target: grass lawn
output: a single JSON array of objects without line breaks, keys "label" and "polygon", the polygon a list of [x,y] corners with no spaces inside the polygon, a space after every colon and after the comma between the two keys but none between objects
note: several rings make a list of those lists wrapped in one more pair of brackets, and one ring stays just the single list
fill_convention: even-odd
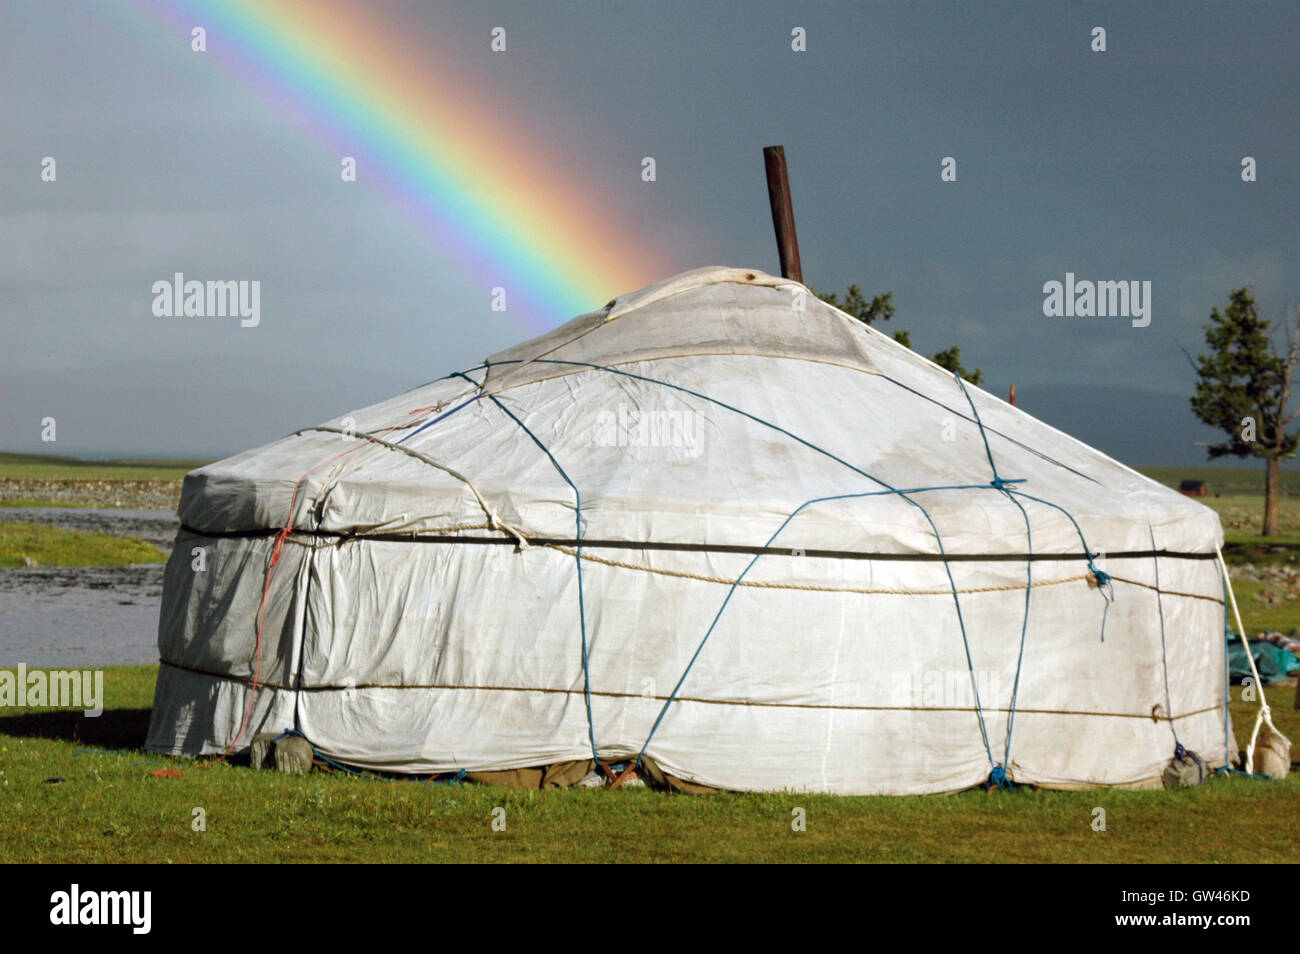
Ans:
[{"label": "grass lawn", "polygon": [[84,566],[127,566],[133,564],[165,562],[167,556],[156,547],[137,538],[68,530],[36,524],[0,522],[0,568],[27,566],[27,559],[34,560],[37,566],[79,567]]},{"label": "grass lawn", "polygon": [[0,507],[7,508],[38,508],[53,507],[76,508],[82,505],[76,501],[47,501],[33,498],[15,497],[7,497],[0,493]]},{"label": "grass lawn", "polygon": [[1289,634],[1292,630],[1300,626],[1300,599],[1290,600],[1273,604],[1268,603],[1256,597],[1267,590],[1276,594],[1285,589],[1272,583],[1239,579],[1233,581],[1233,591],[1242,615],[1243,624],[1249,635],[1256,636],[1262,632],[1276,631]]},{"label": "grass lawn", "polygon": [[0,453],[0,507],[45,507],[56,506],[156,509],[174,510],[180,493],[182,480],[186,473],[205,463],[198,460],[145,460],[117,459],[102,461],[89,461],[46,455]]},{"label": "grass lawn", "polygon": [[180,481],[190,471],[208,462],[200,460],[155,460],[115,459],[103,461],[86,461],[68,457],[0,452],[0,480],[60,480],[83,481],[89,480],[168,481]]},{"label": "grass lawn", "polygon": [[[1217,493],[1226,496],[1258,496],[1262,504],[1265,476],[1264,464],[1261,459],[1252,466],[1233,467],[1211,466],[1142,466],[1134,468],[1146,476],[1177,490],[1182,479],[1205,480],[1210,495],[1200,500],[1211,501]],[[1280,477],[1281,484],[1284,496],[1300,497],[1300,470],[1284,462]]]},{"label": "grass lawn", "polygon": [[[159,757],[138,751],[146,730],[156,668],[141,666],[106,669],[104,714],[95,720],[67,711],[6,710],[0,725],[0,862],[56,862],[599,861],[1154,862],[1294,862],[1300,859],[1299,778],[1267,782],[1231,776],[1183,791],[968,792],[948,797],[863,798],[778,794],[667,795],[647,790],[520,790],[382,781],[319,773],[297,778],[231,765]],[[1300,715],[1280,696],[1274,699],[1275,720],[1283,733],[1300,740]],[[1232,703],[1239,739],[1249,730],[1253,706]],[[793,832],[790,821],[794,807],[806,810],[807,831]],[[1093,808],[1105,808],[1107,831],[1092,831]],[[206,831],[191,830],[196,806],[206,812]],[[506,831],[492,831],[495,808],[505,809]],[[182,777],[154,776],[169,768]]]},{"label": "grass lawn", "polygon": [[[1081,862],[1096,863],[1300,861],[1300,773],[1281,782],[1224,777],[1185,791],[967,792],[948,797],[864,798],[778,794],[667,795],[647,790],[516,790],[360,779],[328,772],[294,778],[234,765],[173,759],[142,753],[157,667],[139,666],[105,669],[105,712],[95,720],[72,711],[0,709],[0,862],[123,862],[538,861]],[[1144,473],[1175,486],[1181,477],[1205,478],[1220,496],[1201,498],[1225,520],[1229,562],[1300,562],[1300,475],[1284,471],[1283,538],[1257,538],[1262,505],[1262,469],[1143,468]],[[45,566],[161,561],[162,553],[141,541],[17,524],[0,524],[0,566],[22,565],[27,554]],[[176,481],[200,462],[83,462],[30,455],[0,454],[0,498],[7,478],[21,500],[22,481]],[[1256,597],[1274,582],[1234,582],[1248,632],[1300,627],[1300,598],[1267,604]],[[1279,730],[1300,744],[1300,712],[1292,708],[1293,687],[1276,687],[1268,694]],[[1240,747],[1253,725],[1255,705],[1234,701],[1231,708]],[[791,831],[793,808],[806,810],[807,831]],[[1092,830],[1095,807],[1105,808],[1107,831]],[[505,809],[506,831],[492,830],[493,810]],[[192,830],[195,807],[206,812],[206,831]],[[1295,547],[1278,555],[1269,547]]]}]

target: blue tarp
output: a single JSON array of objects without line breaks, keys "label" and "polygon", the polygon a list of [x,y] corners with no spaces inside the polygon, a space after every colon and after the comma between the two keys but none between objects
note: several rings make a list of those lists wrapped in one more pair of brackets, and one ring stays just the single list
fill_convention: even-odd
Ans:
[{"label": "blue tarp", "polygon": [[[1300,669],[1300,659],[1293,653],[1265,640],[1251,639],[1248,644],[1261,680],[1265,684],[1286,678],[1289,673]],[[1245,650],[1238,635],[1230,634],[1227,648],[1231,683],[1238,684],[1252,675]]]}]

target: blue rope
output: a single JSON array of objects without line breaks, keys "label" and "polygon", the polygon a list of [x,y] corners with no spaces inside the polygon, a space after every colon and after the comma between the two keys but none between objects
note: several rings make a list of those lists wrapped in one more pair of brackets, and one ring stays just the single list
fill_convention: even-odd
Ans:
[{"label": "blue rope", "polygon": [[[586,626],[585,599],[581,558],[582,536],[580,491],[543,441],[494,395],[488,395],[489,399],[514,421],[547,456],[575,495],[577,528],[575,557],[577,566],[584,683],[584,697],[588,726],[589,742],[596,765],[602,764],[597,753],[590,692],[589,644]],[[696,392],[688,393],[728,408],[784,433],[886,487],[886,491],[869,494],[840,495],[829,499],[884,494],[899,494],[921,510],[939,542],[940,551],[943,552],[942,540],[937,527],[924,507],[905,496],[912,491],[894,488],[819,447],[775,425]],[[732,584],[719,610],[663,707],[638,755],[636,763],[639,767],[649,743],[684,682],[740,582],[761,555],[757,553],[740,577]],[[945,561],[945,569],[954,597],[969,669],[971,673],[980,730],[991,764],[993,760],[977,686],[974,676],[973,664],[957,589],[949,566]],[[665,382],[589,364],[592,368],[630,376],[684,391],[688,390]],[[808,501],[787,518],[769,541],[768,546],[796,514],[815,501]],[[972,487],[918,488],[922,490],[943,489],[976,489]],[[557,361],[548,363],[586,363]],[[461,374],[472,383],[478,383]]]},{"label": "blue rope", "polygon": [[1105,603],[1101,627],[1101,641],[1104,642],[1105,625],[1110,604],[1114,598],[1111,577],[1096,566],[1093,558],[1095,555],[1088,545],[1085,537],[1078,523],[1070,512],[1056,503],[1010,488],[1007,492],[1051,507],[1063,513],[1072,523],[1078,535],[1087,558],[1088,569],[1093,575]]},{"label": "blue rope", "polygon": [[1239,775],[1256,780],[1261,780],[1274,781],[1273,777],[1266,774],[1260,775],[1238,769],[1225,765],[1216,770],[1216,775],[1223,775],[1232,774]]},{"label": "blue rope", "polygon": [[[461,377],[473,384],[478,388],[479,393],[432,419],[394,443],[399,445],[421,433],[428,428],[451,416],[465,407],[483,398],[482,389],[483,385],[468,377],[466,373],[458,371],[450,374],[439,380],[449,380],[455,377]],[[489,365],[486,361],[484,364],[468,370],[473,371],[482,368],[487,369]]]},{"label": "blue rope", "polygon": [[298,737],[308,744],[314,758],[318,758],[329,765],[352,776],[371,779],[376,779],[376,777],[356,770],[335,761],[324,755],[300,730],[287,728],[272,740],[272,744],[286,737]]},{"label": "blue rope", "polygon": [[559,474],[572,490],[575,497],[576,544],[575,557],[576,563],[584,687],[584,698],[588,728],[589,741],[593,759],[599,767],[602,763],[597,752],[592,711],[589,664],[589,647],[586,623],[585,600],[582,566],[582,504],[580,491],[545,443],[494,395],[488,395],[489,399],[521,428],[546,455]]},{"label": "blue rope", "polygon": [[[674,688],[664,703],[639,753],[635,764],[639,766],[652,739],[715,628],[735,592],[758,560],[764,553],[755,553],[744,569],[729,586],[724,600]],[[809,506],[830,501],[937,491],[990,489],[989,485],[953,485],[943,486],[894,489],[819,497],[806,501],[788,516],[764,544],[764,549],[769,548],[795,517]],[[995,764],[987,734],[983,712],[972,670],[972,682],[975,687],[975,705],[983,740],[991,765]]]},{"label": "blue rope", "polygon": [[[586,600],[582,583],[582,494],[547,446],[525,424],[497,399],[497,395],[491,394],[486,396],[527,434],[549,459],[556,470],[573,491],[573,497],[576,501],[575,516],[577,527],[575,559],[577,566],[577,601],[578,623],[582,636],[582,696],[586,709],[586,731],[591,748],[591,758],[599,766],[601,758],[595,749],[595,725],[591,712],[591,678],[588,643],[586,636]],[[462,372],[455,372],[451,377],[460,377],[476,386],[481,396],[487,377],[480,383]]]},{"label": "blue rope", "polygon": [[[307,743],[315,758],[319,759],[334,768],[350,776],[372,781],[390,782],[395,780],[356,770],[330,758],[320,751],[301,731],[290,728],[284,730],[272,740],[272,744],[286,737],[296,737],[301,738]],[[451,779],[413,779],[401,781],[413,781],[422,784],[433,784],[448,785],[461,783],[467,777],[467,770],[461,769]]]},{"label": "blue rope", "polygon": [[1176,741],[1174,756],[1175,759],[1181,761],[1189,757],[1196,765],[1198,769],[1198,784],[1204,780],[1205,772],[1205,768],[1200,759],[1192,752],[1186,750],[1182,744]]},{"label": "blue rope", "polygon": [[[583,367],[669,388],[695,397],[738,414],[763,426],[770,428],[831,459],[892,492],[897,494],[921,512],[934,535],[941,556],[946,556],[941,534],[927,510],[919,503],[886,482],[864,471],[832,453],[782,427],[727,403],[691,389],[658,379],[592,363],[539,358],[536,363]],[[982,712],[969,643],[957,588],[949,563],[946,559],[943,563],[952,593],[966,658],[971,676],[981,734],[989,753],[990,765],[994,764],[987,738],[987,731]],[[669,705],[675,698],[675,690],[664,705]],[[691,666],[698,655],[699,649],[691,659]],[[678,683],[679,689],[685,676]]]},{"label": "blue rope", "polygon": [[1011,763],[1011,747],[1027,634],[1033,584],[1032,567],[1033,546],[1031,521],[1025,508],[1015,497],[1007,485],[1024,481],[1024,479],[1004,480],[998,473],[980,414],[960,375],[953,374],[970,406],[983,441],[993,478],[991,485],[1005,494],[1021,513],[1026,529],[1027,544],[1025,606],[1016,667],[1007,725],[1003,764],[995,765],[988,784],[1001,788],[1010,784],[1005,772]]},{"label": "blue rope", "polygon": [[[768,547],[791,521],[808,506],[827,501],[896,494],[920,511],[935,537],[941,558],[947,556],[942,537],[929,511],[909,495],[932,491],[991,488],[1006,494],[1020,511],[1025,522],[1028,543],[1027,578],[1025,609],[1004,752],[1004,763],[1000,765],[993,759],[959,593],[948,559],[942,561],[952,595],[972,685],[978,724],[991,768],[989,784],[999,787],[1011,786],[1005,768],[1009,761],[1032,591],[1032,527],[1027,511],[1016,496],[1050,506],[1064,513],[1077,531],[1091,572],[1107,604],[1102,621],[1102,641],[1109,604],[1114,598],[1110,576],[1094,565],[1093,554],[1077,521],[1066,509],[1054,503],[1014,489],[1012,485],[1025,482],[1023,478],[1010,479],[999,476],[984,425],[961,377],[955,376],[975,416],[994,478],[988,485],[957,485],[900,489],[893,486],[823,448],[778,425],[698,391],[655,378],[588,362],[538,358],[533,362],[597,370],[679,391],[730,411],[784,435],[885,488],[881,491],[829,496],[807,501],[794,510],[768,539]],[[576,555],[585,703],[589,740],[594,761],[600,765],[595,739],[591,700],[589,652],[582,567],[582,524],[580,491],[545,443],[494,395],[483,393],[484,383],[477,382],[462,372],[455,372],[449,377],[462,377],[480,390],[476,395],[419,427],[402,439],[401,443],[485,396],[515,422],[545,454],[574,493],[577,549]],[[650,743],[740,583],[763,554],[755,554],[741,574],[732,582],[718,611],[656,719],[635,763],[639,766]]]}]

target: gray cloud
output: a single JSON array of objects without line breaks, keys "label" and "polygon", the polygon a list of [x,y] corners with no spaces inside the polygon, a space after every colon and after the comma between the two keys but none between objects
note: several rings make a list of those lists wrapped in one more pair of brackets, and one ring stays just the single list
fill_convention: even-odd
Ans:
[{"label": "gray cloud", "polygon": [[[1208,313],[1232,288],[1252,281],[1269,314],[1300,298],[1293,264],[1300,253],[1296,49],[1300,10],[1291,5],[1090,4],[635,4],[594,2],[476,6],[389,2],[365,4],[455,77],[463,95],[528,140],[559,187],[589,193],[619,248],[633,235],[667,272],[714,263],[776,268],[758,150],[775,141],[787,146],[807,280],[819,289],[894,290],[902,326],[926,352],[957,343],[999,394],[1015,381],[1024,396],[1040,390],[1056,425],[1140,463],[1198,459],[1201,432],[1184,404],[1192,379],[1178,344],[1195,348]],[[39,417],[58,413],[61,453],[219,455],[258,443],[459,368],[532,333],[529,326],[490,311],[484,284],[373,187],[339,188],[336,153],[239,78],[189,51],[185,36],[135,2],[52,2],[0,6],[0,429],[0,448],[40,451]],[[1041,285],[1071,270],[1082,277],[1151,280],[1155,302],[1151,327],[1044,318]],[[190,278],[262,280],[264,323],[254,330],[213,319],[154,319],[150,285],[180,269]],[[488,28],[507,26],[511,52],[487,54]],[[658,158],[659,181],[646,185],[636,176],[642,155]],[[1088,52],[1088,30],[1107,27],[1109,52]],[[1242,155],[1259,159],[1259,182],[1238,180]],[[60,181],[40,183],[39,160],[56,156]],[[958,182],[939,182],[939,159],[957,157]],[[789,30],[807,28],[808,53],[790,53]],[[1097,408],[1114,410],[1096,435]],[[1142,399],[1150,413],[1118,413]]]}]

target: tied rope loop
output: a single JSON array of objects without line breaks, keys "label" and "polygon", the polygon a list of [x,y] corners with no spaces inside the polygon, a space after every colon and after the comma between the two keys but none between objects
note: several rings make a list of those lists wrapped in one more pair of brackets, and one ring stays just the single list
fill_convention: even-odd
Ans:
[{"label": "tied rope loop", "polygon": [[1094,554],[1090,554],[1088,558],[1088,568],[1094,579],[1096,585],[1104,600],[1103,615],[1100,630],[1100,641],[1105,643],[1105,628],[1109,609],[1114,600],[1114,588],[1111,575],[1098,568],[1093,560]]},{"label": "tied rope loop", "polygon": [[362,447],[362,443],[325,461],[303,474],[295,483],[289,505],[287,520],[275,539],[265,575],[256,622],[253,676],[248,695],[248,700],[238,732],[216,762],[223,762],[241,740],[249,725],[255,705],[260,677],[264,628],[270,588],[274,571],[281,558],[285,541],[293,529],[294,513],[301,485],[313,472]]},{"label": "tied rope loop", "polygon": [[1215,549],[1227,597],[1232,609],[1240,640],[1259,696],[1260,704],[1250,739],[1247,745],[1243,767],[1253,767],[1256,748],[1261,730],[1265,726],[1274,733],[1281,736],[1271,718],[1271,710],[1268,705],[1264,690],[1245,631],[1236,599],[1230,584],[1230,574],[1217,543]]},{"label": "tied rope loop", "polygon": [[1005,769],[1003,765],[999,764],[993,767],[985,786],[986,791],[991,791],[995,788],[1001,790],[1014,790],[1014,785],[1008,777]]},{"label": "tied rope loop", "polygon": [[1092,551],[1080,526],[1072,514],[1062,506],[1051,501],[1014,489],[1007,489],[1007,493],[1051,507],[1065,515],[1070,521],[1079,537],[1083,550],[1088,556],[1088,567],[1097,583],[1105,604],[1101,624],[1101,641],[1105,642],[1105,627],[1110,604],[1114,599],[1112,579],[1110,575],[1102,571],[1095,565],[1094,558],[1097,554]]}]

